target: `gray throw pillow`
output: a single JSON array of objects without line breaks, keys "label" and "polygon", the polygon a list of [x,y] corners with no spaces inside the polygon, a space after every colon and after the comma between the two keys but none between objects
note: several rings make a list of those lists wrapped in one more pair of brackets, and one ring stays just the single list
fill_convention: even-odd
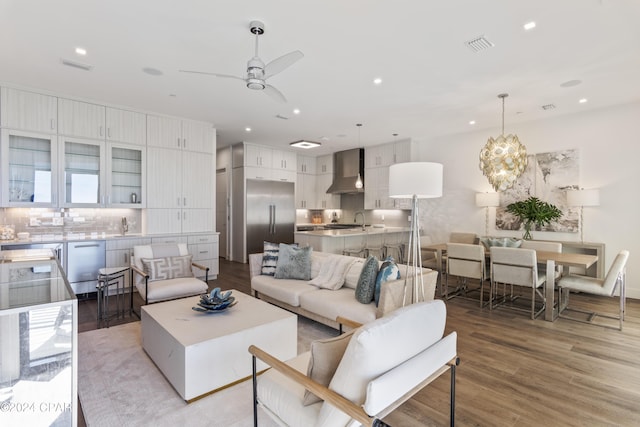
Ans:
[{"label": "gray throw pillow", "polygon": [[360,303],[369,304],[374,298],[375,287],[378,270],[378,260],[373,256],[369,256],[365,262],[360,274],[355,291],[355,297]]},{"label": "gray throw pillow", "polygon": [[295,245],[281,244],[279,246],[279,252],[277,264],[274,277],[278,279],[288,279],[311,280],[311,259],[312,247],[308,247],[300,248]]}]

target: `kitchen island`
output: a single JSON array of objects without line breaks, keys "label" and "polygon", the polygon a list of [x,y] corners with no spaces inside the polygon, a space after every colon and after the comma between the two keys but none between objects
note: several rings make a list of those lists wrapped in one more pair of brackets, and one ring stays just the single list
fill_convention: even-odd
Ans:
[{"label": "kitchen island", "polygon": [[374,227],[357,228],[326,230],[299,231],[294,234],[295,242],[302,246],[310,246],[316,251],[340,254],[347,249],[358,249],[368,247],[381,247],[386,244],[391,244],[408,243],[409,231],[409,227]]}]

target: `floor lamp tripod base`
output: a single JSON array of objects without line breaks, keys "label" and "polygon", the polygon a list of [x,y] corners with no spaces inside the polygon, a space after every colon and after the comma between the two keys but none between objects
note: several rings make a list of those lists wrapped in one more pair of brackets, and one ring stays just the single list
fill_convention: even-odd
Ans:
[{"label": "floor lamp tripod base", "polygon": [[[403,306],[421,301],[425,301],[425,297],[424,284],[422,272],[421,247],[419,223],[418,218],[419,214],[418,205],[418,199],[415,194],[412,199],[412,208],[410,230],[408,252],[406,264],[407,268],[405,276],[404,285]],[[409,301],[407,293],[410,292]],[[411,278],[411,283],[408,282]]]}]

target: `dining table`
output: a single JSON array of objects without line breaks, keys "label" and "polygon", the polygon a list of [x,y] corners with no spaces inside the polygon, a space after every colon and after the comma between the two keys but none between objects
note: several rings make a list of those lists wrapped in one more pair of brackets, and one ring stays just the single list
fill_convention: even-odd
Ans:
[{"label": "dining table", "polygon": [[[593,265],[599,260],[597,255],[573,253],[555,252],[536,250],[536,256],[538,264],[546,265],[546,271],[554,271],[557,265],[563,266],[563,275],[568,275],[571,267],[587,269]],[[549,321],[554,321],[562,309],[560,305],[562,297],[557,305],[555,303],[555,279],[553,275],[549,275],[545,283],[545,290],[546,300],[544,316],[544,320]],[[442,261],[447,249],[447,243],[438,243],[421,246],[422,250],[435,252],[440,275],[442,274]],[[486,250],[486,255],[490,258],[490,250]]]}]

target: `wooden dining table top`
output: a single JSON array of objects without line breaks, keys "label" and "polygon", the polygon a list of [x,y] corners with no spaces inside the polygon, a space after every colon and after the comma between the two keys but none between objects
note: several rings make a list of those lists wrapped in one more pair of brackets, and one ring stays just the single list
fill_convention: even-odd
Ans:
[{"label": "wooden dining table top", "polygon": [[[549,260],[554,260],[557,264],[565,266],[589,268],[598,261],[598,257],[596,255],[572,253],[542,251],[540,250],[536,250],[536,255],[538,263],[545,263]],[[428,250],[439,251],[446,252],[447,247],[447,243],[436,243],[438,244],[423,245],[421,249]],[[490,256],[490,250],[486,251],[487,256]]]}]

